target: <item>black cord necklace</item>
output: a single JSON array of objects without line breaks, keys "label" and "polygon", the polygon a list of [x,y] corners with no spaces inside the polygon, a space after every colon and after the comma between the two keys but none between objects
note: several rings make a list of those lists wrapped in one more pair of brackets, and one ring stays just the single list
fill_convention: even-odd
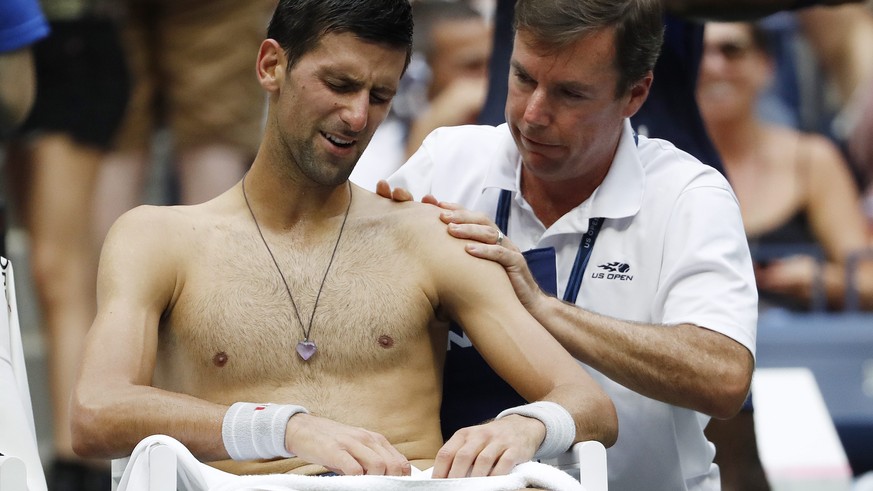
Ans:
[{"label": "black cord necklace", "polygon": [[349,182],[349,201],[329,262],[318,290],[313,308],[309,320],[308,325],[304,328],[300,315],[289,286],[285,277],[262,232],[248,199],[245,188],[247,172],[242,181],[242,190],[245,202],[261,239],[276,268],[283,283],[294,310],[295,315],[300,325],[303,332],[304,339],[298,342],[296,349],[299,356],[305,361],[312,357],[317,351],[317,344],[309,338],[312,330],[312,325],[320,296],[328,274],[333,262],[344,230],[351,206],[352,200],[352,194],[351,185]]}]

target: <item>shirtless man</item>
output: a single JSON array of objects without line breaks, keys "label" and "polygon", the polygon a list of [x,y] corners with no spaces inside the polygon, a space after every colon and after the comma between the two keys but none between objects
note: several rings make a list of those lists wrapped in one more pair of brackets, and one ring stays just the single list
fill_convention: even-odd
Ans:
[{"label": "shirtless man", "polygon": [[[177,438],[199,458],[234,473],[280,472],[402,475],[434,464],[434,477],[499,475],[539,453],[565,450],[574,441],[595,439],[611,446],[618,433],[613,403],[579,365],[517,302],[507,276],[498,264],[469,257],[460,241],[447,235],[434,206],[386,201],[346,181],[378,124],[384,119],[409,57],[412,24],[407,0],[281,0],[257,56],[257,77],[269,96],[269,111],[260,150],[246,178],[216,199],[191,207],[139,207],[121,217],[109,232],[101,258],[98,285],[98,313],[88,337],[84,361],[72,401],[74,448],[82,455],[111,458],[127,455],[142,438],[159,432]],[[440,394],[449,318],[468,326],[468,336],[497,371],[530,401],[547,401],[479,426],[463,429],[443,444],[439,422]],[[267,412],[281,422],[253,436],[239,431]]]}]

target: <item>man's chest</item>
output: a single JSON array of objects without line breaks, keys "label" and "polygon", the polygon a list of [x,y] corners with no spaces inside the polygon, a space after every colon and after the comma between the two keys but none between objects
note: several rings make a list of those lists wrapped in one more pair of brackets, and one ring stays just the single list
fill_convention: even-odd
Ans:
[{"label": "man's chest", "polygon": [[[275,247],[276,265],[261,244],[239,246],[232,255],[205,250],[188,266],[179,296],[165,314],[159,337],[161,358],[179,369],[188,367],[230,382],[250,380],[287,380],[299,373],[300,364],[319,365],[322,374],[344,374],[353,366],[365,371],[399,363],[433,342],[429,330],[434,318],[432,301],[425,292],[414,260],[404,251],[384,244],[356,245],[358,241],[350,240],[348,246],[339,248],[329,269],[331,251],[287,252]],[[305,363],[299,354],[312,355]]]}]

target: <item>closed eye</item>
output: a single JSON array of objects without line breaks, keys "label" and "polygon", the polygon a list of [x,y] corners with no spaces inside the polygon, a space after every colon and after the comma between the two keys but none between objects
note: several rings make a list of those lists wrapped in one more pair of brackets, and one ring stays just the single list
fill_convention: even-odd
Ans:
[{"label": "closed eye", "polygon": [[525,85],[530,85],[534,83],[534,81],[530,76],[523,72],[516,70],[514,74],[516,79],[521,83]]},{"label": "closed eye", "polygon": [[560,91],[561,96],[568,99],[579,100],[583,99],[586,97],[585,95],[571,90],[564,89]]},{"label": "closed eye", "polygon": [[332,91],[338,93],[345,93],[352,92],[357,89],[357,86],[345,82],[333,81],[325,81],[325,85]]},{"label": "closed eye", "polygon": [[382,105],[387,104],[391,102],[393,98],[393,94],[387,95],[389,94],[384,94],[377,92],[370,92],[370,100],[372,104],[377,105]]}]

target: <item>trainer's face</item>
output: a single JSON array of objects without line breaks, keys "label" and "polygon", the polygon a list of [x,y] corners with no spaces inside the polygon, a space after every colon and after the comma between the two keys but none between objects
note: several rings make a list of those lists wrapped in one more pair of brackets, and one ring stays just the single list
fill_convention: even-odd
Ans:
[{"label": "trainer's face", "polygon": [[316,48],[302,56],[277,84],[278,96],[267,125],[274,124],[280,151],[293,161],[303,175],[317,184],[329,186],[345,182],[378,126],[386,117],[405,64],[406,52],[402,49],[365,41],[350,33],[330,33],[323,36]]},{"label": "trainer's face", "polygon": [[612,29],[603,29],[580,38],[571,44],[559,50],[545,51],[534,46],[532,34],[522,30],[516,34],[511,62],[506,114],[510,130],[524,162],[524,171],[545,181],[556,181],[582,177],[611,164],[622,130],[623,120],[637,111],[648,92],[647,82],[633,89],[628,94],[616,95],[616,89],[619,73],[615,63],[614,33]]}]

